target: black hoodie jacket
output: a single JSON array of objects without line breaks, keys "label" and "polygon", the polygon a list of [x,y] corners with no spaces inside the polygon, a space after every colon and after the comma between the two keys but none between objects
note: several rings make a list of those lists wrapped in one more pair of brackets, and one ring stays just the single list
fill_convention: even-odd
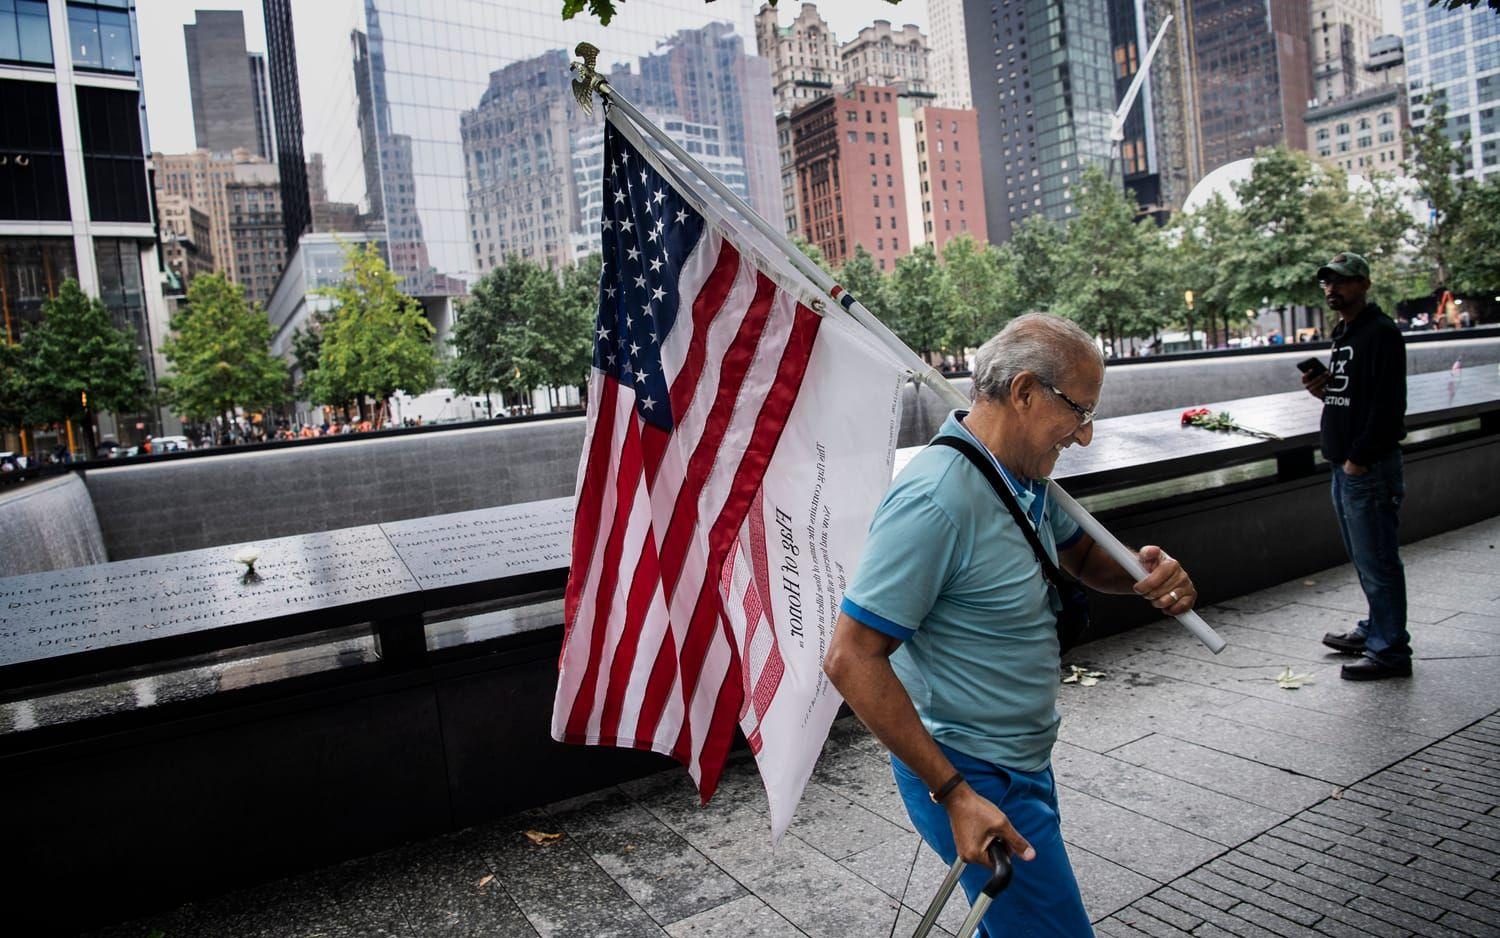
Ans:
[{"label": "black hoodie jacket", "polygon": [[1340,465],[1347,460],[1366,467],[1396,448],[1405,434],[1404,417],[1406,406],[1406,358],[1403,338],[1396,324],[1374,303],[1369,303],[1351,323],[1340,322],[1333,331],[1329,381],[1325,387],[1321,429],[1322,454],[1331,464]]}]

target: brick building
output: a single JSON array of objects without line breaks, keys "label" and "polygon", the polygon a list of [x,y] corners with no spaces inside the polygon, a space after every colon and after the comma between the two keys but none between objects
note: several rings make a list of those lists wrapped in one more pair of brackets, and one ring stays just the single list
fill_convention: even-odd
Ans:
[{"label": "brick building", "polygon": [[917,110],[915,115],[916,171],[922,206],[922,231],[919,241],[931,241],[939,251],[953,237],[967,233],[980,240],[987,238],[983,177],[980,169],[977,114],[971,109],[928,107]]},{"label": "brick building", "polygon": [[892,88],[858,85],[798,109],[790,118],[801,216],[801,234],[820,249],[833,267],[841,266],[853,255],[856,245],[863,245],[882,269],[892,270],[897,259],[909,252],[914,240],[908,225],[903,153],[900,140],[898,96]]}]

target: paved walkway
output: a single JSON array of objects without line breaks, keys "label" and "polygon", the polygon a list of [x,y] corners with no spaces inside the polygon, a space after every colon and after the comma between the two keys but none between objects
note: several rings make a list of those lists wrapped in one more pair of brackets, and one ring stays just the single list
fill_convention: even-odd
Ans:
[{"label": "paved walkway", "polygon": [[[1337,568],[1203,610],[1231,646],[1213,657],[1166,621],[1080,648],[1074,659],[1107,674],[1096,686],[1063,686],[1063,730],[1055,755],[1065,833],[1088,907],[1102,935],[1433,935],[1500,935],[1500,654],[1499,518],[1406,548],[1417,673],[1409,680],[1354,685],[1338,679],[1339,659],[1317,643],[1323,630],[1346,628],[1363,608],[1352,568]],[[769,846],[764,794],[747,758],[737,757],[712,805],[699,809],[684,772],[674,771],[440,838],[264,886],[236,891],[99,933],[135,936],[364,936],[899,936],[909,934],[945,870],[911,832],[881,748],[855,720],[837,723],[790,833],[775,852]],[[1274,678],[1286,667],[1311,676],[1298,690],[1281,689]],[[940,921],[951,936],[964,911],[955,900]],[[526,831],[564,835],[544,847],[527,840]]]}]

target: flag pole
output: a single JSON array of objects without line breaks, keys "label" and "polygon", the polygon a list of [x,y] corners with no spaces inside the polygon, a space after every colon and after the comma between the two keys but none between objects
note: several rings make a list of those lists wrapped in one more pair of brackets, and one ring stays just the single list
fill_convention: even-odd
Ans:
[{"label": "flag pole", "polygon": [[[914,380],[931,388],[954,407],[965,408],[972,402],[897,336],[833,278],[804,255],[783,233],[777,230],[610,85],[595,69],[599,50],[590,43],[579,43],[574,52],[581,58],[570,66],[577,76],[571,81],[576,99],[587,114],[592,112],[592,95],[597,92],[606,103],[619,109],[635,124],[703,182],[716,195],[739,212],[746,221],[786,255],[787,259],[818,288],[824,291],[875,337],[912,372]],[[1118,564],[1138,580],[1146,575],[1135,551],[1129,549],[1053,480],[1047,483],[1058,505],[1084,529]],[[1193,610],[1175,618],[1216,655],[1228,644]]]}]

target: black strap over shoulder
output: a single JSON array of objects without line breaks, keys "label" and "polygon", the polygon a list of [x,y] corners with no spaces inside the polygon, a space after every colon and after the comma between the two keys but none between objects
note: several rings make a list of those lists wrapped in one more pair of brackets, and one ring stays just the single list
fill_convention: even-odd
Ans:
[{"label": "black strap over shoulder", "polygon": [[991,459],[967,440],[952,436],[939,436],[931,441],[931,445],[950,447],[962,453],[988,480],[1001,502],[1006,506],[1033,550],[1049,582],[1065,596],[1079,587],[1076,581],[1057,568],[1041,542],[1035,527],[1024,513]]}]

